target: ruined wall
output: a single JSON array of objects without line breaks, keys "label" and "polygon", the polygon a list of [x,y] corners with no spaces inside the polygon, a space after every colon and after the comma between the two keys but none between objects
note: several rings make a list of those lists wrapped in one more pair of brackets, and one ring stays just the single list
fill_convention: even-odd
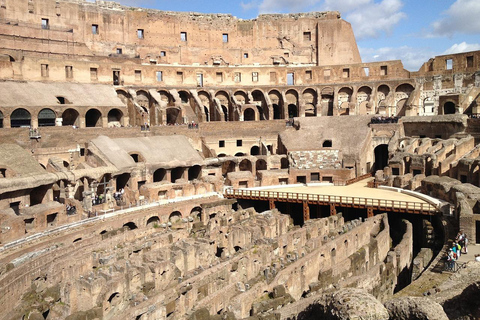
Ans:
[{"label": "ruined wall", "polygon": [[[324,12],[289,15],[262,15],[254,20],[242,20],[227,14],[214,14],[182,13],[140,9],[125,7],[113,2],[102,3],[45,0],[32,2],[7,0],[0,18],[17,24],[4,26],[5,39],[9,39],[13,35],[50,39],[49,47],[40,44],[35,50],[43,52],[64,52],[68,50],[70,41],[85,44],[92,53],[98,55],[125,55],[162,63],[198,64],[271,64],[275,61],[298,63],[317,63],[317,52],[328,48],[328,52],[318,53],[322,65],[335,64],[341,61],[360,62],[360,58],[350,24],[340,19],[339,12]],[[85,54],[80,45],[80,50],[70,49],[76,54]],[[10,48],[6,42],[6,48],[15,49],[18,45]],[[48,19],[42,26],[42,19]]]}]

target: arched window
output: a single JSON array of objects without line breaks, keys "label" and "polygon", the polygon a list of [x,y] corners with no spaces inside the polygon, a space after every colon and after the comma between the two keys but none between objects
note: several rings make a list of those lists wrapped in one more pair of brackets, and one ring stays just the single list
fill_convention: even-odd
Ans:
[{"label": "arched window", "polygon": [[12,128],[21,127],[30,127],[31,125],[31,115],[29,111],[25,109],[21,108],[20,108],[13,111],[10,117],[11,125]]},{"label": "arched window", "polygon": [[40,127],[47,126],[55,126],[55,123],[56,115],[54,111],[50,109],[46,108],[40,111],[38,115],[38,124]]},{"label": "arched window", "polygon": [[332,147],[332,140],[325,140],[322,145],[322,147],[326,148],[327,147]]}]

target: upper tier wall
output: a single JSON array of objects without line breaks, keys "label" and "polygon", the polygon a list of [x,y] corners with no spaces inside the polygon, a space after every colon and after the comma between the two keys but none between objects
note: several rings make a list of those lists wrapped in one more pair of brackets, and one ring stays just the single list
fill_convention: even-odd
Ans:
[{"label": "upper tier wall", "polygon": [[[350,24],[341,19],[339,12],[323,12],[289,15],[262,15],[252,20],[242,20],[230,15],[169,12],[125,7],[112,2],[94,3],[79,1],[37,0],[33,1],[3,0],[0,10],[0,22],[6,25],[2,30],[5,44],[8,37],[49,39],[49,43],[35,49],[39,51],[84,54],[85,50],[77,44],[85,44],[96,55],[108,55],[120,53],[147,59],[159,59],[162,63],[201,64],[209,63],[250,64],[294,63],[326,65],[345,63],[359,63],[361,60],[352,29]],[[82,51],[68,50],[51,46],[51,41],[66,41],[77,46]]]}]

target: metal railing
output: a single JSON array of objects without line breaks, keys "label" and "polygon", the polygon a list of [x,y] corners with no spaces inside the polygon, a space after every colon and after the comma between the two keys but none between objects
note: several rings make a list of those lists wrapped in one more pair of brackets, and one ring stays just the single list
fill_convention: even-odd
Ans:
[{"label": "metal railing", "polygon": [[290,202],[303,202],[316,203],[333,204],[346,207],[373,208],[385,210],[405,212],[415,212],[432,214],[438,212],[436,208],[432,205],[427,203],[411,202],[407,201],[380,199],[347,196],[327,195],[297,193],[272,191],[252,190],[226,189],[225,192],[225,196],[229,198],[240,198],[256,200],[272,200]]}]

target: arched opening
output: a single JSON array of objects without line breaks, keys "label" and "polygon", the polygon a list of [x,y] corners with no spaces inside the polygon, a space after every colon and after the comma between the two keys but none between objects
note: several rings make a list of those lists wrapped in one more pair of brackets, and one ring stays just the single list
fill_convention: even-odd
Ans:
[{"label": "arched opening", "polygon": [[454,103],[449,101],[444,104],[444,114],[455,114],[456,112],[456,107]]},{"label": "arched opening", "polygon": [[31,125],[31,116],[30,112],[25,109],[21,108],[20,108],[13,111],[10,117],[10,123],[12,128],[23,127],[30,127]]},{"label": "arched opening", "polygon": [[235,163],[233,161],[227,160],[229,161],[225,161],[222,165],[222,174],[224,177],[230,172],[234,172],[235,170]]},{"label": "arched opening", "polygon": [[388,145],[386,144],[382,144],[377,146],[374,150],[375,160],[374,166],[374,170],[383,170],[388,164]]},{"label": "arched opening", "polygon": [[204,107],[205,117],[205,121],[208,122],[210,121],[210,116],[208,108],[205,106]]},{"label": "arched opening", "polygon": [[160,168],[156,170],[153,175],[153,182],[159,182],[165,180],[166,176],[166,169]]},{"label": "arched opening", "polygon": [[133,222],[130,222],[126,223],[121,227],[126,228],[129,230],[134,230],[138,228],[136,224]]},{"label": "arched opening", "polygon": [[260,148],[257,146],[253,146],[250,151],[250,155],[256,156],[254,155],[260,155]]},{"label": "arched opening", "polygon": [[133,159],[135,163],[144,162],[145,162],[145,160],[143,156],[139,153],[131,153],[130,155],[132,159]]},{"label": "arched opening", "polygon": [[38,126],[40,127],[51,126],[55,126],[55,123],[56,115],[54,111],[50,109],[46,108],[40,111],[38,115]]},{"label": "arched opening", "polygon": [[281,158],[281,169],[288,169],[289,167],[289,162],[287,158]]},{"label": "arched opening", "polygon": [[302,95],[303,99],[305,103],[305,116],[308,117],[312,117],[317,115],[316,111],[317,97],[317,92],[313,89],[309,88],[304,91]]},{"label": "arched opening", "polygon": [[167,118],[167,124],[170,125],[174,125],[178,123],[180,124],[181,122],[181,110],[176,108],[167,108],[166,112]]},{"label": "arched opening", "polygon": [[178,167],[171,170],[171,182],[174,183],[178,180],[181,179],[183,179],[183,175],[185,170],[186,169],[182,167]]},{"label": "arched opening", "polygon": [[120,127],[122,124],[123,113],[118,109],[113,109],[111,110],[110,110],[107,117],[108,117],[108,122],[109,126],[111,126]]},{"label": "arched opening", "polygon": [[260,159],[256,161],[256,168],[257,172],[260,170],[267,170],[267,163],[264,159]]},{"label": "arched opening", "polygon": [[327,148],[332,147],[332,140],[325,140],[322,145],[322,147]]},{"label": "arched opening", "polygon": [[74,126],[79,127],[79,114],[77,110],[69,108],[71,109],[66,109],[62,114],[62,125],[65,126]]},{"label": "arched opening", "polygon": [[282,115],[281,110],[279,105],[275,104],[272,105],[273,109],[273,115],[274,119],[282,119]]},{"label": "arched opening", "polygon": [[234,156],[237,157],[241,157],[247,155],[245,153],[241,152],[237,152],[237,154],[236,152]]},{"label": "arched opening", "polygon": [[255,121],[255,113],[253,109],[251,108],[247,108],[244,112],[244,121]]},{"label": "arched opening", "polygon": [[158,216],[154,216],[150,217],[147,221],[146,226],[151,226],[155,227],[159,225],[160,224],[160,220]]},{"label": "arched opening", "polygon": [[125,173],[116,177],[116,191],[120,191],[118,190],[123,189],[127,186],[130,179],[130,173]]},{"label": "arched opening", "polygon": [[180,91],[179,94],[179,98],[180,96],[181,103],[189,103],[189,95],[188,93],[184,91]]},{"label": "arched opening", "polygon": [[177,211],[173,211],[169,216],[169,222],[173,224],[179,222],[181,220],[182,216],[181,212]]},{"label": "arched opening", "polygon": [[85,118],[86,127],[100,127],[102,126],[101,119],[101,114],[99,110],[95,109],[89,109],[91,110],[87,111]]},{"label": "arched opening", "polygon": [[252,172],[252,163],[247,159],[245,159],[240,162],[239,167],[240,171],[248,171]]},{"label": "arched opening", "polygon": [[201,207],[195,207],[191,210],[190,214],[190,218],[191,216],[194,220],[195,221],[201,221],[202,217],[202,211],[203,211]]},{"label": "arched opening", "polygon": [[288,117],[291,119],[295,117],[298,117],[298,113],[297,106],[293,104],[289,104],[288,107]]},{"label": "arched opening", "polygon": [[201,175],[202,167],[198,165],[196,165],[188,169],[188,180],[191,181],[198,179],[200,179]]}]

